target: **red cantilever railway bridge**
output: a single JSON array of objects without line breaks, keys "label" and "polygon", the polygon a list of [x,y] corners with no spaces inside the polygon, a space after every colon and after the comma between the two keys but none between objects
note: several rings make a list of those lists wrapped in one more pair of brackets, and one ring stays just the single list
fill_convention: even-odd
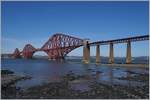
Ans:
[{"label": "red cantilever railway bridge", "polygon": [[13,54],[13,57],[16,58],[20,57],[21,54],[24,58],[32,58],[33,54],[38,51],[43,51],[47,53],[49,58],[52,59],[62,59],[70,52],[74,49],[79,47],[82,46],[83,40],[78,38],[63,34],[59,33],[55,34],[51,37],[49,39],[41,48],[36,48],[38,49],[35,48],[30,44],[25,45],[25,46],[21,52],[16,48]]},{"label": "red cantilever railway bridge", "polygon": [[[89,48],[90,46],[105,45],[110,44],[122,43],[126,43],[140,41],[149,40],[149,35],[138,36],[126,38],[118,39],[114,40],[100,41],[90,43],[89,44],[87,40],[80,39],[75,37],[59,33],[57,33],[50,37],[49,39],[41,48],[37,48],[37,49],[30,44],[25,45],[25,46],[21,52],[16,48],[13,54],[14,59],[15,58],[19,58],[21,55],[25,58],[32,58],[33,54],[38,51],[43,51],[47,53],[50,60],[51,59],[63,59],[68,53],[77,48],[81,46],[84,46],[83,52],[83,60],[84,60],[88,61],[89,57],[90,54],[88,54]],[[114,51],[110,52],[110,61],[111,63],[114,61],[111,61],[113,56],[113,52]],[[96,52],[98,55],[95,55],[99,58],[98,59],[100,58],[98,57],[99,53],[97,50]],[[111,45],[110,48],[111,50],[113,46]],[[87,47],[88,49],[86,49]],[[130,49],[129,47],[128,49]],[[99,47],[98,48],[99,50]]]}]

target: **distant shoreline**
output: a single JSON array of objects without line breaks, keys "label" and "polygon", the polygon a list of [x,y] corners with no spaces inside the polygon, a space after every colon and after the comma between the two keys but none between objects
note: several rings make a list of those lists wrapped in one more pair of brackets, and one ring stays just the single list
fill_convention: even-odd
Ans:
[{"label": "distant shoreline", "polygon": [[113,66],[126,67],[145,67],[149,68],[149,64],[100,64],[102,65]]},{"label": "distant shoreline", "polygon": [[[136,63],[130,64],[119,64],[115,63],[111,64],[107,63],[95,63],[92,62],[88,64],[93,64],[97,66],[101,66],[99,65],[106,66],[104,65],[108,66],[117,67],[115,66],[120,67],[138,67],[149,68],[149,64],[134,64]],[[80,63],[78,62],[72,62],[75,63]]]},{"label": "distant shoreline", "polygon": [[[116,62],[112,64],[107,63],[107,62],[108,61],[104,62],[106,60],[104,60],[100,63],[96,63],[94,58],[93,61],[91,58],[91,62],[88,64],[93,64],[99,66],[100,65],[104,66],[102,65],[106,66],[110,66],[114,67],[112,66],[116,67],[114,66],[125,67],[149,67],[149,63],[147,59],[146,62],[147,63],[141,63],[138,61],[134,62],[130,64],[127,64],[124,62],[125,63],[121,62]],[[66,59],[67,62],[72,63],[78,63],[82,64],[82,59],[73,59],[75,60],[71,59]],[[46,58],[32,58],[35,59],[48,59]],[[3,57],[0,59],[14,59],[12,58],[3,58]]]}]

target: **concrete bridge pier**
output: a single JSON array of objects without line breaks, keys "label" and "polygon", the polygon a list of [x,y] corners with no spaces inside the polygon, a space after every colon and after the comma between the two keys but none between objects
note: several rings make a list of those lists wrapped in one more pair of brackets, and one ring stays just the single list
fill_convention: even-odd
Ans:
[{"label": "concrete bridge pier", "polygon": [[83,46],[83,61],[84,63],[86,59],[85,55],[86,57],[86,48],[87,47]]},{"label": "concrete bridge pier", "polygon": [[114,52],[113,47],[113,43],[110,43],[110,47],[109,56],[109,62],[110,64],[114,63]]},{"label": "concrete bridge pier", "polygon": [[100,63],[100,45],[97,45],[96,48],[96,63]]},{"label": "concrete bridge pier", "polygon": [[126,60],[127,65],[128,64],[132,62],[131,51],[131,42],[129,40],[127,43],[127,47]]},{"label": "concrete bridge pier", "polygon": [[83,62],[87,64],[90,63],[90,48],[89,41],[88,40],[84,40],[83,55]]}]

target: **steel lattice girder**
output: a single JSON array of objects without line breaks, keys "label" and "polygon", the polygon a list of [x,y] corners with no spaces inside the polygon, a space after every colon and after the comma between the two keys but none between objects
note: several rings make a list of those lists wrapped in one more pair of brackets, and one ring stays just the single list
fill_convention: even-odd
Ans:
[{"label": "steel lattice girder", "polygon": [[16,48],[12,56],[14,57],[12,58],[19,58],[20,56],[20,52],[18,48]]},{"label": "steel lattice girder", "polygon": [[[34,52],[39,51],[44,51],[48,54],[49,58],[54,59],[58,59],[63,58],[70,52],[74,49],[79,47],[83,45],[83,40],[78,38],[67,35],[62,34],[58,33],[56,34],[55,34],[41,47],[43,48],[38,49],[34,48],[31,44],[24,45],[26,46],[24,47],[22,52],[21,52],[25,59],[26,58],[32,58],[32,57],[34,53]],[[15,54],[16,55],[17,55],[17,51],[13,53]]]},{"label": "steel lattice girder", "polygon": [[[25,45],[25,46],[22,52],[18,52],[20,51],[16,48],[13,54],[13,58],[14,57],[16,58],[20,56],[20,53],[22,53],[22,55],[26,58],[32,58],[33,53],[37,51],[44,51],[48,54],[49,58],[56,59],[63,58],[70,52],[74,49],[79,47],[82,46],[83,46],[83,40],[78,38],[67,35],[61,34],[62,33],[58,33],[56,34],[55,34],[50,38],[49,39],[40,49],[37,49],[35,48],[30,44]],[[136,41],[140,41],[149,40],[149,35],[145,35],[143,36],[139,36],[126,38],[113,40],[101,41],[95,42],[88,44],[91,46],[98,45],[96,44],[105,45],[111,43],[126,43],[128,41],[134,42]]]},{"label": "steel lattice girder", "polygon": [[33,53],[37,50],[30,44],[28,44],[26,45],[25,46],[22,52],[22,53],[25,58],[32,58]]},{"label": "steel lattice girder", "polygon": [[83,41],[84,40],[80,39],[70,36],[62,34],[55,34],[42,46],[41,50],[43,50],[48,54],[50,58],[55,59],[63,58],[71,51],[76,48],[81,46],[82,44],[83,46]]}]

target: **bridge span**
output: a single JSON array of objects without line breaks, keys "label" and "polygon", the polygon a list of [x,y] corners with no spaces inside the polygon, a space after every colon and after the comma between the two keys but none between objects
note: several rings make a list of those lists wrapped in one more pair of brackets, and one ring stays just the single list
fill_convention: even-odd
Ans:
[{"label": "bridge span", "polygon": [[129,41],[131,42],[135,42],[140,41],[149,40],[149,35],[142,35],[144,36],[139,36],[124,38],[112,40],[100,41],[90,43],[90,47],[91,46],[99,44],[102,45],[106,45],[111,43],[115,44],[120,43],[125,43]]},{"label": "bridge span", "polygon": [[114,49],[113,45],[116,44],[121,43],[125,43],[127,44],[126,57],[126,63],[132,63],[131,46],[131,42],[133,42],[149,40],[149,35],[138,36],[125,38],[112,40],[100,41],[98,41],[90,43],[89,42],[88,40],[85,40],[71,36],[60,33],[56,33],[51,37],[49,39],[41,48],[35,48],[30,44],[25,45],[25,46],[21,52],[20,52],[18,48],[17,47],[12,55],[13,58],[17,58],[21,57],[21,55],[25,58],[30,59],[28,58],[32,58],[33,54],[38,51],[43,51],[47,53],[50,60],[51,59],[64,59],[64,58],[68,53],[77,48],[83,46],[83,62],[86,63],[90,63],[90,47],[92,46],[96,46],[96,63],[100,63],[100,45],[110,45],[109,49],[109,63],[114,63]]}]

